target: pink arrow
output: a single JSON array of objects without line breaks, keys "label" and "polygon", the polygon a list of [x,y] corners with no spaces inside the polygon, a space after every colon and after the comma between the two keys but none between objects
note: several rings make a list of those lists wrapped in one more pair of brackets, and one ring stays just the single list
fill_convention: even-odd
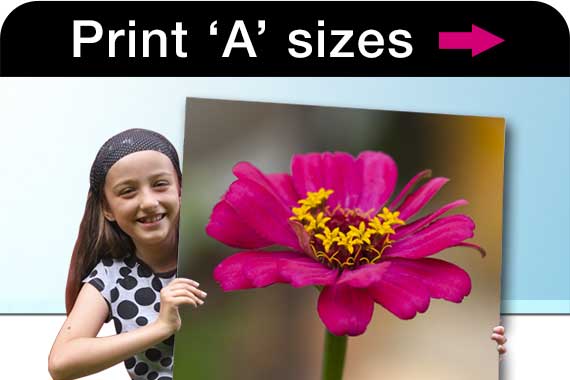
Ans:
[{"label": "pink arrow", "polygon": [[473,57],[503,42],[503,39],[488,32],[472,24],[472,32],[439,32],[439,49],[472,49],[472,57]]}]

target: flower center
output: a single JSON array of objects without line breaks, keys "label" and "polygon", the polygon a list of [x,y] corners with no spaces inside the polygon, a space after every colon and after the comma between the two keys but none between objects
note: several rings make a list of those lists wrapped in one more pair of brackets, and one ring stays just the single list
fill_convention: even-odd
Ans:
[{"label": "flower center", "polygon": [[322,188],[315,192],[307,192],[307,197],[298,201],[299,207],[292,208],[293,216],[289,219],[301,223],[309,236],[309,245],[316,259],[332,268],[354,269],[360,265],[375,263],[380,259],[384,250],[394,242],[389,236],[395,233],[393,226],[398,224],[403,225],[404,221],[398,218],[400,212],[392,212],[384,206],[381,213],[371,216],[372,210],[365,212],[359,209],[346,209],[338,206],[332,210],[324,204],[334,191]]}]

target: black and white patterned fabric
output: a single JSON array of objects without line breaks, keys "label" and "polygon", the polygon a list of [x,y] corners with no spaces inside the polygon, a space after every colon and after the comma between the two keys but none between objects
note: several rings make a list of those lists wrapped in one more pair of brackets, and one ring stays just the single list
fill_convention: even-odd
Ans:
[{"label": "black and white patterned fabric", "polygon": [[[117,334],[130,331],[146,325],[157,318],[160,310],[160,290],[175,278],[176,270],[163,273],[153,273],[149,266],[132,254],[131,256],[125,259],[102,259],[83,281],[92,285],[99,291],[109,306],[109,314],[106,322],[113,320]],[[135,355],[124,362],[128,372],[132,379],[141,380],[172,380],[172,374],[174,335],[162,342]]]}]

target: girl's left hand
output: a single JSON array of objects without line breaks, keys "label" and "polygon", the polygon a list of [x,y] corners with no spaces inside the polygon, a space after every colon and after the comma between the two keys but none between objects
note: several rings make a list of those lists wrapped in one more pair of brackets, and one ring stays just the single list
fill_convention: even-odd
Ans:
[{"label": "girl's left hand", "polygon": [[503,326],[496,326],[493,330],[493,334],[491,335],[491,339],[497,342],[497,350],[501,356],[507,352],[505,345],[506,341],[507,343],[507,338],[504,336],[505,332],[505,330]]}]

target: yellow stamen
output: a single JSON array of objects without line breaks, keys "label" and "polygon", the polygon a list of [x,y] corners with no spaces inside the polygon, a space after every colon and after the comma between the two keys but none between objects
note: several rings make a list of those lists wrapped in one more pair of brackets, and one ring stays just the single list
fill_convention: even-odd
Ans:
[{"label": "yellow stamen", "polygon": [[354,247],[355,243],[353,243],[351,237],[347,235],[342,232],[339,232],[339,236],[337,244],[338,246],[342,246],[346,247],[346,248],[351,255],[354,253]]},{"label": "yellow stamen", "polygon": [[399,210],[393,213],[387,208],[385,206],[382,210],[382,212],[377,215],[382,218],[384,221],[389,223],[389,225],[396,224],[400,224],[402,225],[406,223],[402,220],[398,218],[400,214]]},{"label": "yellow stamen", "polygon": [[364,243],[371,244],[370,238],[373,232],[372,230],[366,228],[366,225],[364,221],[361,221],[358,228],[351,225],[349,227],[350,231],[347,234],[353,244],[362,244]]},{"label": "yellow stamen", "polygon": [[306,198],[298,201],[300,205],[310,208],[315,208],[320,206],[333,192],[333,190],[325,190],[324,188],[320,188],[317,192],[308,192]]},{"label": "yellow stamen", "polygon": [[[332,212],[324,203],[334,191],[321,188],[315,192],[307,192],[307,197],[298,201],[299,207],[292,208],[293,215],[289,219],[299,221],[311,238],[310,246],[314,256],[333,267],[345,268],[363,264],[377,263],[381,258],[383,253],[393,242],[389,237],[395,234],[394,226],[406,224],[403,220],[399,218],[400,212],[392,212],[385,206],[380,213],[373,215],[371,210],[364,213],[359,209],[344,209],[338,204]],[[347,220],[359,220],[358,225],[344,224],[342,232],[338,224],[343,217]],[[327,224],[334,218],[337,227],[333,229]],[[348,231],[344,228],[348,227]]]},{"label": "yellow stamen", "polygon": [[304,228],[309,232],[314,231],[312,230],[323,229],[328,228],[325,223],[331,219],[330,217],[325,217],[323,212],[320,212],[315,218],[311,216],[309,220],[309,225]]},{"label": "yellow stamen", "polygon": [[329,252],[330,247],[335,243],[339,243],[339,235],[340,231],[338,227],[331,231],[328,227],[325,226],[323,230],[324,234],[315,234],[314,236],[322,241],[323,247],[325,248],[325,252]]},{"label": "yellow stamen", "polygon": [[307,219],[310,214],[309,213],[309,208],[303,206],[301,207],[296,207],[292,208],[293,216],[288,219],[292,220],[296,220],[300,222],[302,222]]}]

